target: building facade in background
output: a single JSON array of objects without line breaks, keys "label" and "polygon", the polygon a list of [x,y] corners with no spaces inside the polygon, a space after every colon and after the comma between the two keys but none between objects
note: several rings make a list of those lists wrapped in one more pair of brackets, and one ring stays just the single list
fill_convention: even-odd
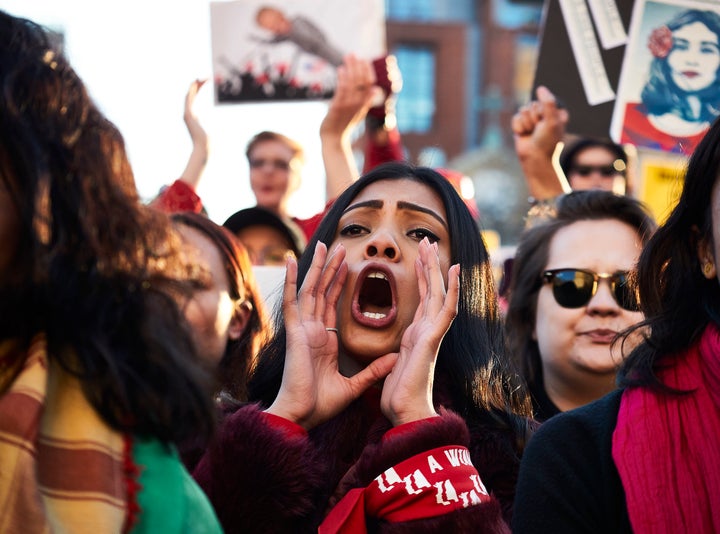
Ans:
[{"label": "building facade in background", "polygon": [[386,0],[387,50],[396,55],[403,78],[403,87],[397,102],[397,118],[409,161],[437,167],[449,167],[462,171],[473,179],[483,228],[498,230],[503,243],[513,244],[519,235],[527,207],[527,191],[513,150],[510,120],[517,108],[529,100],[533,80],[542,8],[542,1],[480,0]]}]

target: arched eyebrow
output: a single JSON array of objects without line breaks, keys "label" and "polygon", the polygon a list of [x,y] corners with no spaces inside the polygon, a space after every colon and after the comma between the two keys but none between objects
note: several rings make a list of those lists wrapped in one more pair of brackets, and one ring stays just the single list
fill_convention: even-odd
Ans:
[{"label": "arched eyebrow", "polygon": [[[681,44],[685,46],[689,46],[690,42],[688,39],[680,37],[674,37],[673,40],[675,44]],[[718,41],[708,41],[704,40],[706,41],[700,41],[700,45],[702,46],[706,46],[710,45],[716,47],[720,46],[719,45]]]},{"label": "arched eyebrow", "polygon": [[343,215],[353,210],[366,207],[376,209],[382,209],[384,202],[381,200],[367,200],[369,201],[364,201],[353,204],[349,206],[344,210]]},{"label": "arched eyebrow", "polygon": [[407,210],[416,211],[428,214],[434,218],[447,230],[448,230],[447,224],[443,218],[438,214],[434,211],[428,208],[412,203],[404,201],[398,201],[398,209],[402,209]]},{"label": "arched eyebrow", "polygon": [[[441,216],[431,209],[406,201],[398,201],[397,206],[398,210],[404,210],[415,211],[427,214],[434,218],[448,231],[448,227],[446,221]],[[355,209],[364,208],[381,209],[384,204],[384,200],[368,200],[356,203],[349,206],[344,210],[343,215]]]}]

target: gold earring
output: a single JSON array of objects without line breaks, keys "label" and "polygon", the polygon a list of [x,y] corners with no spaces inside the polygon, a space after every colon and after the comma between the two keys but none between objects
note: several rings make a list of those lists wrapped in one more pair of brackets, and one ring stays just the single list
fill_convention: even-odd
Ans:
[{"label": "gold earring", "polygon": [[714,269],[714,265],[712,262],[708,261],[708,262],[704,263],[702,269],[703,273],[707,279],[708,278],[711,277],[713,269]]}]

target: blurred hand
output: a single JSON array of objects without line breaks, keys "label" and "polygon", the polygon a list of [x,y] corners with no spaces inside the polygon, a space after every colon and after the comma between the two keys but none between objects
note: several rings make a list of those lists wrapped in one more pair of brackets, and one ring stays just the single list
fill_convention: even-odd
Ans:
[{"label": "blurred hand", "polygon": [[207,79],[196,79],[191,83],[186,95],[184,113],[183,118],[192,140],[194,144],[207,143],[207,134],[194,111],[194,103],[197,95],[202,86],[207,82]]},{"label": "blurred hand", "polygon": [[510,122],[514,136],[516,153],[520,159],[525,158],[537,152],[551,158],[558,142],[562,140],[569,117],[567,110],[558,108],[556,97],[545,86],[539,86],[536,91],[537,99],[519,109]]},{"label": "blurred hand", "polygon": [[[397,63],[396,57],[392,55],[387,55],[373,61],[372,65],[374,69],[376,80],[375,84],[382,89],[382,93],[377,94],[372,104],[369,114],[384,121],[388,115],[394,115],[397,95],[402,89],[403,82],[401,72]],[[390,121],[395,121],[393,117]]]},{"label": "blurred hand", "polygon": [[369,61],[358,58],[351,54],[346,56],[343,64],[337,68],[337,83],[334,95],[329,104],[328,111],[321,124],[320,131],[321,135],[346,136],[364,118],[377,94],[383,92],[375,84],[375,74]]}]

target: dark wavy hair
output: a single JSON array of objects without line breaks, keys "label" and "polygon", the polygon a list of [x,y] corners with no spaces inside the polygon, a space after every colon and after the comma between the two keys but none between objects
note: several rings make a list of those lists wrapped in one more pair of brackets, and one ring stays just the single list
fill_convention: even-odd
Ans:
[{"label": "dark wavy hair", "polygon": [[717,279],[709,280],[704,277],[698,254],[698,245],[702,239],[712,243],[717,237],[713,229],[713,191],[720,174],[720,119],[716,119],[689,159],[683,189],[677,205],[643,250],[638,263],[638,288],[645,321],[630,332],[648,326],[649,332],[644,341],[627,357],[619,374],[620,384],[626,386],[635,385],[662,388],[654,372],[692,345],[709,322],[720,326],[720,287]]},{"label": "dark wavy hair", "polygon": [[[657,115],[668,113],[674,113],[689,121],[705,121],[712,122],[720,113],[720,68],[716,73],[714,82],[708,87],[696,93],[701,102],[700,114],[696,117],[687,99],[687,93],[679,88],[672,79],[671,72],[667,57],[661,58],[656,57],[651,62],[649,78],[641,93],[641,101],[645,106],[648,114]],[[711,31],[717,35],[720,43],[720,15],[714,11],[692,9],[681,12],[669,21],[666,25],[672,32],[684,26],[697,22],[704,24]]]},{"label": "dark wavy hair", "polygon": [[246,250],[230,231],[202,215],[189,212],[172,214],[171,218],[175,221],[200,232],[213,243],[221,255],[226,276],[230,284],[230,296],[234,303],[248,302],[251,306],[251,313],[243,333],[238,339],[229,340],[224,354],[216,370],[217,384],[216,394],[230,395],[234,400],[247,401],[247,380],[256,356],[262,345],[266,342],[270,330],[267,313],[252,271],[252,267]]},{"label": "dark wavy hair", "polygon": [[632,198],[605,191],[591,190],[573,192],[559,198],[555,215],[546,221],[525,231],[521,237],[513,263],[508,309],[506,313],[505,323],[508,351],[531,389],[542,384],[542,368],[538,342],[532,338],[536,320],[538,293],[542,286],[542,273],[546,270],[552,241],[559,230],[579,221],[612,219],[626,223],[637,231],[642,243],[646,243],[657,227],[653,217],[641,202]]},{"label": "dark wavy hair", "polygon": [[[409,179],[429,187],[441,198],[446,211],[450,237],[451,262],[460,264],[461,272],[460,297],[458,314],[441,344],[436,369],[436,393],[440,384],[451,400],[451,408],[470,421],[489,422],[498,427],[512,430],[520,443],[528,434],[528,418],[532,412],[529,399],[511,364],[504,355],[502,330],[489,257],[476,223],[462,200],[447,179],[433,169],[400,163],[387,163],[377,167],[362,177],[339,196],[325,216],[299,261],[298,282],[299,288],[310,266],[315,246],[318,241],[329,244],[335,240],[341,215],[356,196],[369,185],[379,181]],[[268,405],[275,399],[281,382],[285,353],[285,329],[281,319],[276,326],[276,334],[260,355],[259,361],[249,386],[250,398]]]},{"label": "dark wavy hair", "polygon": [[[46,333],[49,357],[79,378],[86,397],[107,424],[119,431],[176,442],[189,436],[211,432],[214,420],[207,378],[197,362],[189,333],[179,326],[183,319],[167,288],[186,291],[190,270],[179,251],[180,243],[166,216],[141,205],[120,133],[100,112],[88,95],[85,87],[64,56],[50,45],[47,32],[37,24],[0,12],[0,181],[8,191],[19,220],[19,245],[12,253],[11,272],[0,280],[0,340],[16,338],[26,344],[38,331]],[[26,354],[15,354],[13,364],[20,365]]]}]

